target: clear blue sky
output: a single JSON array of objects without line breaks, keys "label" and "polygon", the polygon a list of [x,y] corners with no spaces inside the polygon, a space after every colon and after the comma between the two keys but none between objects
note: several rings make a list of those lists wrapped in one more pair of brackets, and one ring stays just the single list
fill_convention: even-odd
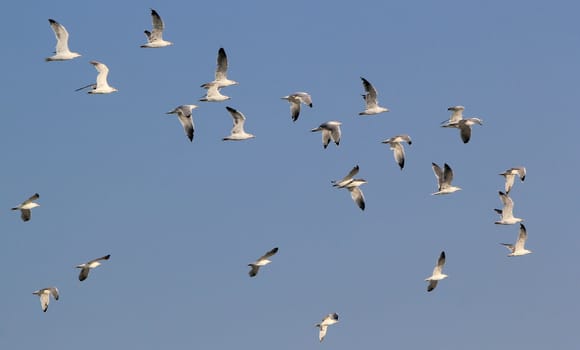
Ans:
[{"label": "clear blue sky", "polygon": [[[580,5],[571,1],[404,1],[334,2],[292,1],[148,2],[92,1],[12,2],[4,7],[0,130],[2,169],[0,199],[0,265],[1,287],[0,349],[143,349],[388,349],[573,349],[580,341],[578,327],[580,276],[578,272],[579,147],[577,143],[580,46],[577,16]],[[515,241],[519,227],[494,225],[503,178],[497,174],[517,164],[527,166],[528,177],[514,186],[515,215],[525,219],[532,255],[512,259],[499,243]],[[212,80],[218,48],[225,47],[230,61],[229,77],[241,83],[221,91],[233,99],[222,104],[196,102],[205,93],[198,85]],[[482,117],[484,126],[475,126],[470,144],[462,144],[457,131],[438,127],[452,105],[465,105],[465,115]],[[358,163],[368,206],[363,213],[353,204],[347,191],[332,188],[330,182],[343,176]],[[56,43],[47,18],[64,23],[70,34],[70,48],[83,56],[72,61],[45,63]],[[161,49],[139,49],[146,40],[142,30],[151,28],[149,8],[156,8],[166,23],[165,37],[176,45]],[[94,81],[96,73],[89,60],[104,61],[110,68],[109,83],[120,91],[110,95],[95,96],[73,90]],[[430,163],[450,163],[461,191],[449,196],[430,196],[437,187]],[[392,111],[373,117],[358,117],[363,108],[361,75],[379,90],[379,101]],[[232,121],[224,106],[232,106],[247,115],[246,130],[257,138],[233,144],[220,140],[229,133]],[[403,132],[413,137],[404,171],[399,170],[388,147],[379,141]],[[322,148],[320,135],[309,131],[328,119],[343,121],[343,139],[339,147]],[[194,103],[195,141],[189,144],[176,117],[164,114],[177,105]],[[291,121],[288,103],[279,98],[297,90],[311,93],[315,108],[304,108],[296,124]],[[447,251],[446,279],[430,294],[425,283],[441,250]],[[40,204],[27,224],[9,209],[37,191]],[[60,289],[62,298],[43,313],[33,290],[54,285]],[[255,279],[249,278],[247,264],[277,245],[281,250]],[[75,265],[109,253],[112,258],[81,283]],[[315,325],[329,312],[338,312],[341,318],[319,345]]]}]

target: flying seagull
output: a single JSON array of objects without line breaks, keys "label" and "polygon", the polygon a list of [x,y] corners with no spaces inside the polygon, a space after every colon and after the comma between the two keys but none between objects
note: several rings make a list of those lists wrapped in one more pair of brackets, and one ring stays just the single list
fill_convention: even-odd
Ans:
[{"label": "flying seagull", "polygon": [[500,220],[495,222],[495,224],[509,225],[521,222],[524,220],[520,218],[515,218],[513,215],[513,208],[514,204],[512,199],[506,194],[500,191],[498,192],[504,208],[500,209],[493,209],[501,216]]},{"label": "flying seagull", "polygon": [[219,89],[218,85],[210,85],[206,93],[206,96],[202,97],[199,101],[206,102],[219,102],[223,101],[231,99],[230,98],[230,97],[223,95],[219,92],[220,87]]},{"label": "flying seagull", "polygon": [[164,24],[161,18],[157,12],[153,9],[151,9],[152,24],[153,28],[151,32],[147,30],[144,31],[148,41],[147,43],[140,46],[142,48],[159,48],[169,46],[174,44],[169,41],[164,40],[162,36],[164,28]]},{"label": "flying seagull", "polygon": [[234,85],[238,85],[239,83],[233,80],[229,80],[227,77],[228,61],[226,53],[224,49],[220,48],[218,51],[217,64],[214,81],[200,85],[204,88],[209,89],[214,86],[220,88],[229,86]]},{"label": "flying seagull", "polygon": [[105,256],[104,256],[87,262],[76,266],[76,268],[80,268],[81,270],[79,276],[79,281],[83,281],[88,277],[90,270],[95,268],[101,265],[101,260],[107,260],[110,258],[110,254]]},{"label": "flying seagull", "polygon": [[451,183],[453,179],[453,172],[450,166],[446,162],[444,165],[444,170],[442,171],[440,167],[436,163],[432,163],[432,167],[438,182],[438,191],[431,194],[434,195],[449,194],[458,191],[462,189],[460,187],[452,186]]},{"label": "flying seagull", "polygon": [[386,139],[381,143],[389,144],[390,148],[394,153],[394,158],[402,171],[405,163],[405,155],[404,148],[402,144],[404,141],[410,145],[413,143],[409,135],[403,134],[399,135]]},{"label": "flying seagull", "polygon": [[331,313],[326,316],[321,322],[314,326],[319,328],[319,341],[322,342],[326,335],[328,326],[335,324],[338,322],[339,317],[337,313]]},{"label": "flying seagull", "polygon": [[335,187],[348,189],[354,202],[357,204],[360,209],[364,211],[365,207],[365,201],[363,193],[359,187],[363,184],[367,183],[367,181],[363,179],[355,179],[354,176],[359,172],[359,167],[357,164],[345,177],[340,180],[336,181],[332,181],[333,186]]},{"label": "flying seagull", "polygon": [[55,287],[47,287],[49,288],[44,288],[36,291],[31,294],[37,295],[40,297],[40,301],[42,308],[43,312],[46,312],[47,310],[50,299],[50,295],[52,295],[55,300],[59,300],[59,292],[57,288]]},{"label": "flying seagull", "polygon": [[446,257],[444,251],[442,251],[439,257],[436,265],[431,276],[425,279],[425,281],[429,281],[429,286],[428,284],[427,291],[429,292],[433,291],[436,287],[439,281],[448,277],[447,275],[442,273],[443,265],[444,267]]},{"label": "flying seagull", "polygon": [[59,61],[70,60],[82,56],[78,53],[69,51],[68,42],[69,35],[65,27],[53,19],[48,19],[50,25],[55,34],[57,41],[55,55],[52,56],[45,59],[45,61]]},{"label": "flying seagull", "polygon": [[21,219],[25,222],[29,221],[31,217],[31,209],[39,206],[39,204],[35,202],[39,197],[39,195],[40,194],[36,193],[29,198],[16,207],[11,208],[11,210],[20,210],[21,212]]},{"label": "flying seagull", "polygon": [[509,194],[510,191],[514,184],[515,176],[519,176],[519,177],[522,182],[525,180],[526,172],[526,168],[524,167],[513,167],[498,175],[501,175],[505,177],[505,194]]},{"label": "flying seagull", "polygon": [[326,149],[331,139],[334,141],[337,146],[339,145],[341,136],[341,130],[340,128],[341,122],[337,121],[329,121],[322,124],[317,128],[310,130],[313,132],[322,131],[322,143],[324,148]]},{"label": "flying seagull", "polygon": [[192,110],[199,106],[193,105],[181,105],[170,111],[165,114],[177,114],[179,120],[184,130],[186,135],[191,142],[193,141],[194,133],[194,125],[192,117]]},{"label": "flying seagull", "polygon": [[515,245],[504,243],[500,243],[512,252],[507,256],[509,257],[526,255],[532,253],[532,251],[525,249],[525,243],[527,239],[527,233],[526,229],[524,225],[520,223],[519,235]]},{"label": "flying seagull", "polygon": [[259,258],[254,262],[247,265],[251,267],[251,269],[249,272],[249,277],[254,277],[258,274],[260,267],[264,266],[270,263],[271,263],[271,261],[267,259],[272,256],[278,252],[278,247],[275,247]]},{"label": "flying seagull", "polygon": [[298,119],[301,107],[301,103],[307,105],[312,108],[313,106],[311,97],[308,93],[304,92],[296,92],[290,95],[281,98],[287,100],[290,104],[291,116],[294,123]]},{"label": "flying seagull", "polygon": [[484,123],[480,118],[475,117],[463,119],[462,114],[463,109],[464,111],[464,106],[455,106],[447,108],[453,112],[449,120],[441,127],[452,128],[456,128],[460,130],[460,135],[463,143],[468,143],[470,139],[471,135],[471,127],[476,124],[481,125]]},{"label": "flying seagull", "polygon": [[233,119],[233,127],[229,136],[222,139],[225,141],[229,140],[236,141],[244,140],[248,139],[256,137],[255,136],[244,131],[244,124],[246,119],[244,115],[240,112],[235,109],[228,106],[226,108],[231,115]]},{"label": "flying seagull", "polygon": [[93,89],[87,92],[90,94],[107,94],[119,91],[115,88],[110,86],[107,81],[107,78],[109,71],[108,67],[104,64],[96,61],[90,61],[90,64],[92,64],[98,72],[97,78],[96,80],[96,84],[90,84],[86,86],[77,89],[74,91],[79,91],[90,87]]},{"label": "flying seagull", "polygon": [[366,94],[362,95],[365,101],[366,106],[365,107],[365,111],[359,113],[359,115],[373,115],[389,111],[389,109],[382,107],[378,105],[377,95],[378,95],[376,90],[372,84],[367,80],[362,77],[361,78]]}]

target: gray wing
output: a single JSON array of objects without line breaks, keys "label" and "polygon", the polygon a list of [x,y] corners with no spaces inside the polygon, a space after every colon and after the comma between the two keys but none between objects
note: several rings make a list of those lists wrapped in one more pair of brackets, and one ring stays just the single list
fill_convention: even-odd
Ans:
[{"label": "gray wing", "polygon": [[217,64],[215,75],[215,80],[223,80],[227,79],[227,75],[228,63],[227,56],[225,50],[222,48],[218,49]]},{"label": "gray wing", "polygon": [[38,199],[39,199],[39,195],[40,194],[36,193],[30,197],[21,204],[23,205],[28,204]]},{"label": "gray wing", "polygon": [[79,281],[83,281],[88,277],[90,270],[90,268],[88,267],[82,267],[79,276]]},{"label": "gray wing", "polygon": [[502,214],[505,217],[512,217],[513,215],[513,200],[506,194],[500,191],[499,190],[499,195],[502,202],[503,203]]},{"label": "gray wing", "polygon": [[446,257],[445,253],[446,252],[442,251],[438,259],[437,265],[435,267],[433,273],[433,275],[436,275],[441,274],[445,263]]},{"label": "gray wing", "polygon": [[444,177],[443,172],[439,166],[435,163],[432,163],[432,168],[435,174],[438,184],[440,190],[441,188],[441,186],[444,181]]},{"label": "gray wing", "polygon": [[365,97],[365,100],[367,108],[376,107],[377,105],[377,92],[373,85],[367,80],[365,78],[361,77],[362,83],[363,81],[363,86],[365,90],[367,93]]},{"label": "gray wing", "polygon": [[446,163],[444,165],[444,174],[443,178],[444,178],[443,182],[449,185],[450,185],[453,179],[453,172],[450,166]]},{"label": "gray wing", "polygon": [[49,19],[49,22],[53,31],[54,31],[57,41],[56,49],[56,53],[69,51],[68,45],[68,41],[69,35],[67,31],[64,26],[52,19]]},{"label": "gray wing", "polygon": [[300,111],[300,101],[289,101],[290,103],[290,108],[291,112],[292,120],[295,121],[298,119]]},{"label": "gray wing", "polygon": [[465,124],[466,123],[460,123],[459,125],[461,140],[462,138],[463,143],[468,143],[470,139],[471,135],[471,128],[470,126]]},{"label": "gray wing", "polygon": [[311,97],[308,93],[302,92],[301,92],[294,93],[302,103],[311,107],[313,106]]},{"label": "gray wing", "polygon": [[232,134],[241,133],[243,132],[244,128],[245,116],[240,112],[235,109],[230,107],[226,107],[226,108],[231,115],[233,119],[233,123]]},{"label": "gray wing", "polygon": [[108,67],[104,64],[97,61],[90,61],[90,62],[95,68],[98,72],[97,79],[96,78],[97,87],[103,85],[108,85],[107,80],[107,78],[109,71]]},{"label": "gray wing", "polygon": [[323,148],[324,146],[325,150],[330,142],[331,138],[331,133],[330,131],[326,129],[322,129],[322,138]]},{"label": "gray wing", "polygon": [[438,281],[436,280],[431,280],[430,279],[429,284],[427,288],[428,293],[429,292],[433,291],[436,287],[438,283]]},{"label": "gray wing", "polygon": [[516,168],[517,171],[521,181],[524,181],[526,176],[526,168],[524,167],[520,167]]},{"label": "gray wing", "polygon": [[353,178],[357,173],[358,175],[359,170],[359,166],[357,165],[351,169],[351,171],[340,181],[344,181]]},{"label": "gray wing", "polygon": [[110,258],[110,254],[106,255],[102,257],[91,260],[92,261],[87,262],[87,265],[97,261],[106,260],[108,260]]},{"label": "gray wing", "polygon": [[43,293],[42,293],[38,296],[40,297],[40,301],[43,312],[46,312],[48,308],[50,298],[49,294]]},{"label": "gray wing", "polygon": [[248,266],[251,266],[251,270],[249,271],[249,275],[250,277],[254,277],[256,276],[258,272],[260,267],[256,265],[251,264]]},{"label": "gray wing", "polygon": [[151,9],[152,23],[153,27],[152,31],[148,36],[148,37],[150,41],[161,40],[162,38],[162,33],[164,29],[164,24],[161,18],[157,12],[153,9]]},{"label": "gray wing", "polygon": [[190,141],[193,141],[194,133],[194,125],[192,117],[192,113],[188,111],[186,111],[186,113],[181,112],[180,114],[178,111],[178,118],[184,130],[186,135]]},{"label": "gray wing", "polygon": [[505,173],[504,178],[505,176],[505,192],[507,193],[511,192],[510,191],[513,186],[515,178],[515,175],[510,173]]},{"label": "gray wing", "polygon": [[276,247],[269,251],[258,259],[258,261],[261,260],[266,259],[274,255],[278,252],[279,249],[280,248]]},{"label": "gray wing", "polygon": [[339,125],[331,127],[330,132],[330,134],[332,138],[336,145],[339,145],[341,137],[341,130]]},{"label": "gray wing", "polygon": [[515,250],[515,246],[511,244],[505,243],[499,243],[504,246],[513,253]]},{"label": "gray wing", "polygon": [[365,207],[365,201],[363,193],[360,189],[359,187],[349,187],[349,192],[350,190],[351,197],[356,204],[357,204],[360,209],[364,211]]},{"label": "gray wing", "polygon": [[322,342],[326,335],[328,326],[318,325],[319,329],[320,327],[319,334],[319,341]]},{"label": "gray wing", "polygon": [[520,226],[518,238],[515,244],[515,248],[516,250],[520,250],[524,249],[525,243],[527,239],[527,233],[526,229],[524,225],[520,223]]},{"label": "gray wing", "polygon": [[389,144],[391,149],[394,153],[394,157],[401,170],[404,168],[405,160],[405,155],[403,146],[398,142],[393,142]]},{"label": "gray wing", "polygon": [[31,217],[31,210],[29,209],[20,209],[21,213],[21,219],[25,222],[29,221]]}]

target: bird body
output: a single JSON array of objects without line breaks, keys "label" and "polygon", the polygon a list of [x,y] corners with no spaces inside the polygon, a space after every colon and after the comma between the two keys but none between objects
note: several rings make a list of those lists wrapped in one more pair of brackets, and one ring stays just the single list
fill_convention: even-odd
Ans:
[{"label": "bird body", "polygon": [[446,252],[442,251],[439,257],[436,265],[431,276],[426,278],[425,281],[428,281],[429,283],[427,290],[429,292],[430,292],[435,289],[438,283],[438,281],[442,280],[448,277],[448,275],[442,273],[442,270],[445,263],[446,257],[445,253]]},{"label": "bird body", "polygon": [[359,172],[359,166],[357,165],[343,178],[341,180],[331,181],[334,187],[342,188],[346,188],[349,192],[353,201],[355,202],[360,209],[364,211],[365,207],[366,207],[364,195],[362,191],[359,187],[368,182],[364,179],[355,179],[354,176]]},{"label": "bird body", "polygon": [[101,261],[103,260],[107,260],[110,258],[110,254],[105,256],[104,256],[76,266],[76,268],[80,268],[81,270],[79,276],[79,281],[83,281],[88,277],[90,270],[95,268],[101,265]]},{"label": "bird body", "polygon": [[98,72],[96,80],[96,84],[91,84],[87,86],[78,89],[75,91],[79,91],[90,86],[93,89],[88,91],[89,94],[107,94],[112,93],[118,91],[117,89],[109,85],[107,79],[109,71],[108,67],[104,64],[97,61],[90,61],[90,64],[92,64]]},{"label": "bird body", "polygon": [[229,97],[221,94],[219,90],[221,88],[217,85],[213,85],[209,86],[205,96],[198,101],[207,102],[220,102],[231,99]]},{"label": "bird body", "polygon": [[29,221],[31,217],[31,209],[35,208],[39,206],[39,204],[35,202],[39,197],[39,195],[40,194],[36,193],[30,197],[19,205],[15,207],[11,208],[11,210],[20,210],[21,212],[21,219],[25,222]]},{"label": "bird body", "polygon": [[227,55],[224,48],[220,48],[218,51],[217,62],[214,80],[208,83],[202,84],[201,87],[208,89],[214,87],[218,89],[229,86],[239,84],[237,81],[231,80],[227,78],[228,62]]},{"label": "bird body", "polygon": [[520,256],[527,255],[533,252],[525,248],[525,244],[527,239],[527,232],[525,226],[520,222],[520,226],[518,238],[515,244],[500,243],[504,246],[509,250],[510,250],[510,254],[508,254],[508,257]]},{"label": "bird body", "polygon": [[323,341],[325,337],[327,332],[328,326],[338,323],[338,321],[339,317],[337,313],[331,313],[326,316],[321,322],[316,324],[317,325],[314,326],[319,328],[319,341],[321,342]]},{"label": "bird body", "polygon": [[358,115],[374,115],[385,112],[389,112],[389,109],[384,107],[379,106],[377,96],[378,98],[378,93],[374,87],[369,81],[362,77],[361,78],[366,94],[362,96],[365,101],[365,110]]},{"label": "bird body", "polygon": [[252,134],[245,132],[244,127],[245,122],[246,118],[243,114],[235,109],[230,107],[225,107],[231,115],[233,119],[233,127],[229,136],[222,139],[225,141],[239,141],[248,139],[256,137]]},{"label": "bird body", "polygon": [[57,288],[55,287],[47,287],[49,288],[44,288],[36,291],[31,294],[39,296],[41,305],[43,312],[47,311],[50,300],[50,296],[52,295],[52,296],[55,300],[59,300],[59,292]]},{"label": "bird body", "polygon": [[447,108],[453,112],[449,120],[442,125],[442,127],[451,128],[456,128],[460,130],[460,136],[463,142],[464,143],[468,143],[471,137],[471,127],[476,124],[483,125],[483,122],[480,118],[474,117],[463,119],[462,113],[465,108],[462,106],[455,106]]},{"label": "bird body", "polygon": [[495,224],[510,225],[522,222],[524,219],[513,217],[513,209],[514,203],[512,199],[505,193],[499,191],[500,200],[502,201],[503,207],[502,209],[493,209],[501,216],[500,220],[495,222]]},{"label": "bird body", "polygon": [[444,170],[442,170],[436,163],[432,163],[432,167],[436,177],[438,181],[438,191],[431,194],[436,195],[449,194],[461,190],[461,188],[456,186],[452,186],[451,183],[453,179],[453,172],[450,166],[446,162],[444,165]]},{"label": "bird body", "polygon": [[498,174],[505,177],[505,193],[508,194],[511,190],[514,184],[515,176],[517,175],[523,183],[524,179],[525,181],[526,173],[526,168],[524,167],[515,167],[507,170],[502,173]]},{"label": "bird body", "polygon": [[387,139],[381,142],[389,145],[391,150],[393,151],[395,160],[399,166],[402,171],[405,163],[405,155],[404,148],[402,144],[404,142],[410,145],[413,143],[409,135],[403,134],[402,135],[398,135]]},{"label": "bird body", "polygon": [[147,43],[140,46],[142,48],[159,48],[169,46],[174,44],[169,41],[164,40],[163,37],[164,24],[161,18],[157,12],[153,9],[151,9],[152,24],[153,28],[151,32],[146,29],[144,32],[147,38]]},{"label": "bird body", "polygon": [[192,142],[193,141],[195,126],[192,117],[192,110],[199,107],[195,105],[181,105],[166,113],[167,114],[177,114],[179,120],[181,124],[188,139]]},{"label": "bird body", "polygon": [[251,269],[249,272],[249,276],[251,277],[255,277],[259,271],[260,267],[264,266],[270,263],[271,263],[271,261],[267,259],[272,256],[278,252],[278,247],[276,247],[271,250],[256,260],[256,261],[247,265],[251,267]]},{"label": "bird body", "polygon": [[301,104],[308,105],[311,109],[313,106],[311,96],[305,92],[296,92],[290,95],[282,97],[280,98],[287,100],[290,104],[291,116],[294,123],[298,119],[300,112]]},{"label": "bird body", "polygon": [[322,124],[318,127],[311,130],[313,132],[322,131],[322,143],[325,150],[332,139],[338,147],[341,137],[341,130],[340,126],[342,123],[338,121],[329,121]]}]

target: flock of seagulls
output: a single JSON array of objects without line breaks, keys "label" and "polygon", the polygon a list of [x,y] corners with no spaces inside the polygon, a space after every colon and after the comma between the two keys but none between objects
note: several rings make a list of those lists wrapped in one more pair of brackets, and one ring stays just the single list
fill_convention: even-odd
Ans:
[{"label": "flock of seagulls", "polygon": [[[523,182],[527,173],[525,167],[513,167],[500,174],[505,177],[505,192],[499,191],[500,199],[503,205],[502,209],[495,209],[501,219],[494,224],[509,225],[520,223],[519,235],[515,244],[501,243],[510,250],[510,257],[531,254],[530,250],[524,249],[528,234],[521,219],[513,216],[514,201],[508,196],[513,187],[516,175]],[[223,102],[231,98],[222,94],[220,90],[240,83],[228,78],[228,58],[224,48],[219,48],[214,80],[201,85],[207,92],[200,102]],[[449,119],[443,122],[441,127],[459,129],[461,140],[465,143],[470,142],[473,125],[483,125],[482,119],[475,117],[463,118],[464,106],[454,106],[447,109],[452,112]],[[355,177],[360,169],[356,164],[343,179],[331,181],[333,187],[348,190],[353,201],[362,210],[366,209],[365,198],[360,186],[368,182],[364,179]],[[69,35],[65,27],[53,19],[48,20],[57,40],[56,49],[54,56],[46,58],[47,62],[71,60],[82,56],[78,53],[70,51],[68,44]],[[174,44],[163,39],[164,23],[160,16],[155,10],[151,9],[152,31],[144,30],[147,40],[140,48],[162,48]],[[89,62],[94,66],[98,73],[95,83],[77,89],[77,91],[89,88],[88,94],[108,94],[119,91],[108,83],[109,68],[103,63],[94,60]],[[443,170],[437,163],[432,163],[432,168],[437,180],[437,191],[433,195],[451,194],[460,190],[460,187],[452,185],[454,172],[448,164],[444,163]],[[366,79],[361,77],[365,94],[362,95],[366,108],[358,115],[367,116],[388,112],[388,108],[379,105],[377,89]],[[244,128],[246,118],[243,113],[232,107],[226,107],[233,120],[233,126],[229,135],[223,138],[224,141],[240,141],[256,138],[253,134],[246,132]],[[191,104],[183,104],[166,113],[176,114],[188,140],[192,143],[196,131],[191,112],[199,106]],[[402,172],[405,165],[405,153],[404,144],[412,145],[411,137],[406,134],[400,134],[381,141],[391,148],[396,163]],[[341,139],[341,121],[328,121],[310,131],[321,132],[323,149],[327,148],[331,141],[338,147]],[[313,107],[311,94],[305,92],[297,92],[281,97],[290,104],[291,121],[296,122],[300,115],[302,105]],[[425,279],[428,283],[427,291],[431,292],[437,287],[438,282],[448,277],[443,271],[446,259],[446,251],[441,251],[431,276]],[[269,259],[277,253],[279,248],[275,247],[250,264],[249,277],[256,277],[261,268],[271,263]],[[40,205],[35,201],[40,198],[37,193],[11,210],[20,210],[22,221],[30,221],[32,209]],[[49,287],[32,292],[40,298],[42,309],[46,313],[51,296],[56,300],[60,299],[57,287]],[[76,266],[80,269],[79,282],[87,279],[91,270],[101,265],[103,261],[109,260],[110,255],[106,255]],[[338,323],[338,313],[331,313],[315,326],[319,328],[319,341],[323,341],[327,333],[328,326]]]}]

